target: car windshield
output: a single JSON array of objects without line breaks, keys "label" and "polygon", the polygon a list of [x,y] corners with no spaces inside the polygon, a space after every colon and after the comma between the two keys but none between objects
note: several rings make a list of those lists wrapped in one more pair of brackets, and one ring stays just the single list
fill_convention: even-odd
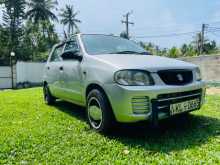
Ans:
[{"label": "car windshield", "polygon": [[140,46],[134,42],[129,40],[118,37],[107,35],[82,35],[82,39],[86,50],[88,54],[92,55],[109,54],[131,54],[144,55],[148,55],[149,53],[147,52]]}]

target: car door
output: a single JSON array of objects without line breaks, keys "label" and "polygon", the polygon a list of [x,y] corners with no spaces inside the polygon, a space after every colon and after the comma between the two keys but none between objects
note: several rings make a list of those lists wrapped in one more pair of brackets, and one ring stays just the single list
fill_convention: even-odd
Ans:
[{"label": "car door", "polygon": [[62,95],[61,96],[62,89],[60,81],[60,70],[59,66],[61,65],[62,61],[61,57],[59,56],[62,54],[64,46],[64,44],[60,45],[59,45],[54,48],[51,55],[49,60],[48,61],[46,66],[47,82],[49,85],[50,91],[54,97],[60,98]]},{"label": "car door", "polygon": [[[82,102],[82,82],[81,65],[81,61],[80,61],[76,59],[67,60],[63,59],[62,66],[59,66],[62,68],[61,75],[61,79],[63,94],[63,99],[79,104],[83,103]],[[82,52],[80,50],[80,48],[76,37],[72,37],[71,40],[66,43],[64,50],[64,52],[71,51],[75,52],[76,51]]]}]

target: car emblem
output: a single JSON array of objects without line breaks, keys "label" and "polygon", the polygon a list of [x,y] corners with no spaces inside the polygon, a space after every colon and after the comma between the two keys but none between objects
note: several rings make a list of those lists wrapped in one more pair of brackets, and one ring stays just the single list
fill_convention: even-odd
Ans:
[{"label": "car emblem", "polygon": [[177,75],[178,80],[182,82],[184,79],[182,75],[180,74]]}]

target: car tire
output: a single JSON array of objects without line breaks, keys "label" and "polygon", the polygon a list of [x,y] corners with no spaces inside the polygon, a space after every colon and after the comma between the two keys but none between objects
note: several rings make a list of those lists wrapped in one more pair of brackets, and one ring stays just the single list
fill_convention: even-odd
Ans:
[{"label": "car tire", "polygon": [[53,105],[55,102],[56,101],[55,97],[52,96],[48,86],[47,84],[45,85],[44,86],[43,90],[44,96],[44,100],[47,105]]},{"label": "car tire", "polygon": [[115,124],[115,120],[113,112],[107,97],[102,91],[95,89],[90,92],[89,93],[87,97],[87,109],[86,107],[87,113],[87,121],[91,128],[100,133],[105,133],[109,132],[114,125]]},{"label": "car tire", "polygon": [[190,117],[191,113],[189,112],[185,112],[187,113],[179,114],[179,118],[182,119],[186,119]]}]

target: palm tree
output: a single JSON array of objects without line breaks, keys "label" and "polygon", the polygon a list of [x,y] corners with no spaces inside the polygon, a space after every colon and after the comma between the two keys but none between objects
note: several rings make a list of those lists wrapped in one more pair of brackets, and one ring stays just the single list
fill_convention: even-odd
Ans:
[{"label": "palm tree", "polygon": [[32,21],[36,24],[38,24],[43,21],[49,21],[50,23],[51,19],[53,21],[58,21],[58,19],[56,15],[51,11],[57,7],[54,7],[58,4],[57,1],[51,0],[30,0],[29,4],[28,2],[29,9],[26,14],[27,19]]},{"label": "palm tree", "polygon": [[74,27],[76,30],[76,32],[79,32],[79,28],[77,24],[77,23],[81,23],[81,21],[75,17],[77,16],[79,12],[75,12],[74,9],[74,7],[70,5],[66,5],[65,9],[63,9],[62,8],[61,13],[60,15],[62,19],[61,18],[61,22],[64,26],[67,25],[68,25],[68,35],[73,34],[74,32]]}]

